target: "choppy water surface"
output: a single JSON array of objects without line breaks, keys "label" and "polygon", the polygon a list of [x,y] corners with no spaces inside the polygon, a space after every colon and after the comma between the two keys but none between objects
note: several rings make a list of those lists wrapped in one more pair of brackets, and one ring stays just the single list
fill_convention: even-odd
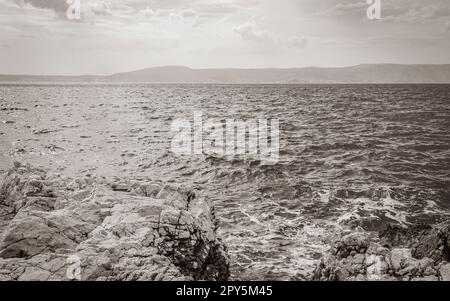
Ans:
[{"label": "choppy water surface", "polygon": [[[220,222],[220,231],[232,254],[232,272],[235,279],[304,279],[327,247],[327,242],[336,234],[351,229],[378,230],[388,224],[435,223],[450,218],[450,85],[320,85],[298,86],[128,85],[73,85],[0,85],[0,169],[5,170],[13,159],[38,163],[57,172],[73,176],[114,176],[121,179],[159,179],[194,187],[214,202]],[[202,111],[205,117],[241,119],[276,118],[280,120],[281,141],[281,160],[273,166],[261,165],[258,160],[242,157],[231,160],[209,156],[178,157],[170,152],[171,122],[176,118],[192,119],[194,111]]]}]

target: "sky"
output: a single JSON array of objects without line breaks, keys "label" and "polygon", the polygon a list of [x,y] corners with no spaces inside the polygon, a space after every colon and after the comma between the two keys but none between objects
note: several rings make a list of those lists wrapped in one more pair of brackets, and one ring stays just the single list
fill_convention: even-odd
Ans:
[{"label": "sky", "polygon": [[182,65],[194,68],[288,68],[311,66],[334,67],[378,63],[420,64],[450,64],[450,0],[380,0],[381,19],[369,19],[366,12],[373,0],[143,0],[0,0],[0,74],[80,75],[91,74],[100,75],[166,65]]}]

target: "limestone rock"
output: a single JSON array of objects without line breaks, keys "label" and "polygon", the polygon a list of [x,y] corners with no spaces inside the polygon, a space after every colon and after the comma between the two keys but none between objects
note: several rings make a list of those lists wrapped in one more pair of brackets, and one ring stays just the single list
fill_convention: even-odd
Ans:
[{"label": "limestone rock", "polygon": [[16,163],[6,176],[0,188],[0,209],[5,213],[0,228],[0,280],[208,280],[227,280],[229,276],[229,259],[226,248],[216,234],[214,211],[208,202],[191,191],[158,183],[142,183],[110,185],[108,181],[90,178],[82,179],[71,179],[48,174],[42,169],[33,166]]},{"label": "limestone rock", "polygon": [[402,280],[433,281],[450,279],[450,265],[448,261],[448,243],[449,225],[433,228],[426,226],[414,226],[409,229],[398,227],[391,227],[380,233],[378,237],[365,233],[353,233],[337,240],[334,244],[329,255],[325,256],[315,270],[313,280],[343,281]]},{"label": "limestone rock", "polygon": [[417,243],[413,247],[413,256],[420,259],[421,258],[427,257],[431,258],[437,262],[446,261],[450,261],[450,225],[445,225],[447,226],[439,227],[430,231],[429,234],[425,235],[419,239]]}]

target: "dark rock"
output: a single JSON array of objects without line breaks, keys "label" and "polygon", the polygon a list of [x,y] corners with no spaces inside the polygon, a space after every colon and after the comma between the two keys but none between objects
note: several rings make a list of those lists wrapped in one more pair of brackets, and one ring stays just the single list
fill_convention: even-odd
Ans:
[{"label": "dark rock", "polygon": [[325,256],[317,267],[312,278],[314,280],[339,281],[366,280],[408,280],[429,281],[450,279],[449,246],[448,242],[450,226],[446,225],[434,227],[419,225],[408,228],[395,226],[389,227],[380,233],[378,237],[365,233],[353,233],[335,241],[329,255]]},{"label": "dark rock", "polygon": [[427,235],[422,235],[414,245],[413,244],[412,253],[413,257],[420,259],[428,257],[434,260],[435,262],[450,261],[450,224],[445,226],[440,227],[430,230]]},{"label": "dark rock", "polygon": [[380,232],[379,236],[383,245],[390,247],[406,246],[410,247],[419,240],[422,236],[427,235],[432,231],[432,227],[428,225],[414,225],[410,227],[404,227],[396,225],[389,225],[386,229]]},{"label": "dark rock", "polygon": [[360,233],[352,233],[335,242],[333,253],[336,256],[340,258],[345,258],[353,254],[351,253],[358,254],[362,254],[366,252],[367,246],[367,238],[364,234]]}]

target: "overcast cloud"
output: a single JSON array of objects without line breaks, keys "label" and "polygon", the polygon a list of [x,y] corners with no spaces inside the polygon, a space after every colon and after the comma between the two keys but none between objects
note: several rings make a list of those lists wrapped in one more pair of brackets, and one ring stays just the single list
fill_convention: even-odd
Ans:
[{"label": "overcast cloud", "polygon": [[450,63],[450,0],[382,0],[382,20],[369,20],[366,16],[367,2],[358,0],[132,0],[81,0],[82,8],[81,20],[69,20],[66,14],[69,4],[64,0],[0,0],[0,73],[61,74],[106,74],[161,65],[184,65],[197,68],[236,67],[257,67],[347,66],[365,63]]}]

